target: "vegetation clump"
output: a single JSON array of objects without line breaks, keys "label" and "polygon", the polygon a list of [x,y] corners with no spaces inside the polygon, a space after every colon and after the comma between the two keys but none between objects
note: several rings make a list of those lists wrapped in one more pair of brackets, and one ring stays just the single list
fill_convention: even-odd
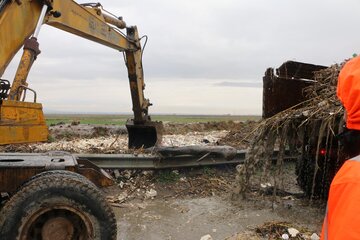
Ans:
[{"label": "vegetation clump", "polygon": [[[259,169],[263,172],[260,181],[265,182],[269,182],[274,188],[274,194],[276,194],[276,189],[284,188],[283,170],[284,158],[287,151],[291,154],[298,154],[299,156],[296,170],[299,184],[311,198],[316,197],[326,197],[330,182],[341,162],[339,158],[339,154],[334,153],[334,149],[338,150],[336,137],[343,129],[343,117],[344,110],[336,95],[336,90],[338,75],[343,64],[336,64],[328,68],[319,71],[315,73],[315,82],[304,90],[308,100],[296,105],[260,122],[256,129],[251,132],[253,140],[244,165],[238,166],[237,185],[236,192],[245,196],[251,184],[251,178]],[[276,162],[276,171],[270,171],[271,160],[274,150],[278,150]],[[336,161],[329,161],[336,156]],[[321,149],[322,155],[317,154]]]}]

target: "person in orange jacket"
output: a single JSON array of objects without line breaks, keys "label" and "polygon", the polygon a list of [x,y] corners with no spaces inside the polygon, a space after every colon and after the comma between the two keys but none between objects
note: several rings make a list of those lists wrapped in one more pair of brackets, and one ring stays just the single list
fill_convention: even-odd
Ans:
[{"label": "person in orange jacket", "polygon": [[335,176],[331,184],[329,194],[327,208],[321,235],[321,240],[360,240],[360,149],[360,57],[355,57],[347,62],[341,70],[338,78],[337,95],[345,109],[346,126],[347,130],[342,137],[344,159],[347,159]]}]

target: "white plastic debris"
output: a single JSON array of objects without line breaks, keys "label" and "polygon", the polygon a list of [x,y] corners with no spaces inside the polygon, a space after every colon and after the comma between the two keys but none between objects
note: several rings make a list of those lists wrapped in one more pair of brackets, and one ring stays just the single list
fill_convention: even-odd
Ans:
[{"label": "white plastic debris", "polygon": [[115,170],[114,171],[115,179],[117,179],[121,177],[120,173],[118,169],[117,169]]},{"label": "white plastic debris", "polygon": [[288,228],[287,230],[291,237],[295,237],[300,233],[297,229],[293,228]]},{"label": "white plastic debris", "polygon": [[157,191],[153,189],[149,189],[151,190],[146,191],[145,196],[147,198],[153,198],[157,196]]},{"label": "white plastic debris", "polygon": [[262,183],[259,185],[263,188],[271,187],[272,186],[271,183],[267,182],[268,183]]},{"label": "white plastic debris", "polygon": [[118,195],[118,201],[122,202],[123,201],[128,197],[128,196],[127,192],[122,192],[122,193]]},{"label": "white plastic debris", "polygon": [[202,240],[213,240],[213,237],[212,239],[211,235],[208,234],[203,236],[199,239]]},{"label": "white plastic debris", "polygon": [[283,237],[281,238],[285,240],[289,239],[289,235],[288,234],[284,234],[280,237]]},{"label": "white plastic debris", "polygon": [[318,240],[321,238],[315,233],[313,233],[310,238],[312,240]]},{"label": "white plastic debris", "polygon": [[187,178],[186,177],[182,177],[178,180],[181,182],[186,182],[187,180]]},{"label": "white plastic debris", "polygon": [[145,176],[149,176],[153,175],[154,172],[150,170],[151,171],[142,171],[142,174]]},{"label": "white plastic debris", "polygon": [[289,200],[294,201],[295,199],[293,196],[289,195],[287,196],[282,197],[283,200]]}]

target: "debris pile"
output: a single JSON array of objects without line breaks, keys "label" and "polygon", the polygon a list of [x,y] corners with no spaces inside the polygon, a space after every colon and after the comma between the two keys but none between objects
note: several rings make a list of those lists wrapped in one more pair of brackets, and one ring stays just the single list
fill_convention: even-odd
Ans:
[{"label": "debris pile", "polygon": [[285,239],[302,240],[318,240],[320,239],[316,233],[312,233],[310,232],[306,229],[300,229],[300,231],[292,226],[290,223],[284,222],[267,222],[269,223],[265,223],[261,226],[255,227],[255,231],[260,237],[272,240],[273,239],[282,239],[287,240]]},{"label": "debris pile", "polygon": [[272,222],[267,222],[259,226],[254,227],[256,228],[249,227],[249,230],[239,233],[225,239],[226,240],[259,240],[263,239],[276,240],[318,240],[321,238],[317,234],[312,232],[308,229],[304,227],[299,228],[297,227],[295,228],[292,223],[277,221]]},{"label": "debris pile", "polygon": [[257,127],[259,123],[258,121],[247,121],[245,122],[240,122],[236,124],[231,128],[229,133],[219,141],[219,145],[226,145],[234,147],[238,149],[246,149],[250,147],[252,143],[252,140],[254,136],[253,132]]},{"label": "debris pile", "polygon": [[196,168],[189,172],[187,169],[171,170],[141,171],[143,170],[115,170],[112,172],[117,182],[118,187],[122,189],[120,193],[116,190],[116,194],[110,192],[108,199],[114,207],[123,207],[129,202],[148,200],[158,198],[166,200],[168,199],[175,198],[175,199],[188,196],[195,197],[199,197],[222,196],[231,192],[231,184],[235,175],[235,171],[231,168],[213,168],[206,167],[202,168]]},{"label": "debris pile", "polygon": [[[316,147],[313,151],[319,152],[320,147],[324,148],[325,158],[325,162],[329,160],[331,156],[328,154],[333,147],[333,143],[336,142],[335,136],[342,131],[342,124],[343,108],[336,96],[336,88],[338,75],[343,64],[337,64],[315,73],[315,83],[305,89],[307,100],[260,122],[257,128],[252,132],[253,138],[251,146],[244,165],[238,167],[238,171],[236,192],[245,195],[249,188],[251,182],[250,178],[261,169],[262,173],[261,181],[266,182],[270,182],[274,188],[274,196],[277,188],[286,188],[282,183],[283,166],[285,151],[289,151],[293,154],[299,154],[304,157],[306,149],[302,146],[311,145]],[[316,158],[315,164],[300,162],[298,168],[298,180],[302,180],[303,184],[310,185],[306,192],[312,197],[316,195],[327,196],[326,188],[317,188],[317,182],[328,187],[329,176],[320,176],[321,170],[317,153]],[[270,175],[272,164],[269,160],[275,148],[279,150],[275,171]],[[303,162],[303,158],[298,158]]]},{"label": "debris pile", "polygon": [[[72,153],[102,153],[106,154],[117,153],[135,153],[132,149],[129,150],[127,146],[128,142],[127,135],[123,134],[111,134],[113,129],[108,130],[101,130],[101,132],[106,132],[105,136],[99,136],[86,138],[79,138],[77,135],[75,136],[63,138],[58,140],[46,143],[26,144],[17,144],[1,146],[0,148],[2,152],[16,152],[39,153],[51,151],[64,151]],[[229,131],[222,130],[220,131],[196,132],[183,134],[171,135],[164,135],[163,137],[162,146],[175,146],[179,147],[184,146],[192,146],[196,145],[201,146],[210,146],[217,145],[217,142],[226,135]]]},{"label": "debris pile", "polygon": [[183,134],[193,132],[199,132],[218,131],[223,130],[236,132],[237,133],[242,132],[246,132],[249,128],[252,129],[251,126],[252,126],[257,122],[255,121],[251,121],[249,120],[244,122],[240,121],[226,121],[214,122],[192,123],[181,124],[179,123],[166,123],[164,124],[165,134],[174,135]]}]

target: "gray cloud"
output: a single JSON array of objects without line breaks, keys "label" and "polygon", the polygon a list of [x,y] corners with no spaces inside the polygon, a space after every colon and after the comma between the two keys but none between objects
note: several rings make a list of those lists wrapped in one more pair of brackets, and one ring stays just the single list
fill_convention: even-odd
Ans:
[{"label": "gray cloud", "polygon": [[[248,111],[259,114],[261,110],[261,95],[259,83],[267,67],[276,67],[286,60],[294,60],[325,65],[330,65],[349,57],[359,50],[360,33],[354,30],[360,19],[358,12],[360,2],[356,0],[341,1],[337,0],[271,0],[221,0],[199,0],[195,1],[183,0],[140,0],[136,1],[128,0],[117,1],[102,0],[103,7],[118,15],[122,15],[129,24],[137,24],[140,34],[148,34],[149,40],[144,55],[145,80],[147,84],[146,94],[155,104],[154,111],[163,112],[170,110],[174,112],[186,112],[186,108],[203,113],[207,113],[209,105],[217,108],[210,111],[224,114],[231,112],[242,113],[249,98],[258,104]],[[112,107],[109,99],[113,98],[123,103],[120,108],[131,109],[130,99],[126,100],[128,92],[126,68],[120,52],[65,33],[45,25],[41,31],[39,39],[42,52],[35,64],[29,76],[31,83],[43,93],[42,101],[62,108],[81,111],[85,107],[75,100],[79,97],[95,110],[103,110],[92,96],[99,95],[104,99],[103,91],[120,88],[112,94],[124,94],[124,99],[113,96],[107,97],[102,104],[108,104],[107,111],[118,110],[120,105]],[[195,82],[200,85],[197,90],[202,92],[201,85],[207,86],[206,90],[217,87],[221,90],[218,96],[223,98],[220,102],[234,105],[226,109],[217,104],[210,94],[203,95],[203,106],[194,106],[194,102],[183,100],[188,99],[199,100],[190,94],[198,94],[192,90]],[[68,90],[72,88],[77,89],[77,95],[74,90],[66,96],[66,101],[59,103],[60,100],[50,88],[55,88]],[[240,92],[246,101],[231,102],[228,91],[229,86]],[[17,63],[12,63],[4,77],[11,79]],[[169,106],[169,102],[165,96],[175,98],[186,105],[178,106],[174,100],[173,107]],[[252,94],[241,91],[243,87],[257,91]],[[96,88],[86,89],[101,84],[102,93],[97,93]],[[171,92],[171,96],[166,95]]]}]

